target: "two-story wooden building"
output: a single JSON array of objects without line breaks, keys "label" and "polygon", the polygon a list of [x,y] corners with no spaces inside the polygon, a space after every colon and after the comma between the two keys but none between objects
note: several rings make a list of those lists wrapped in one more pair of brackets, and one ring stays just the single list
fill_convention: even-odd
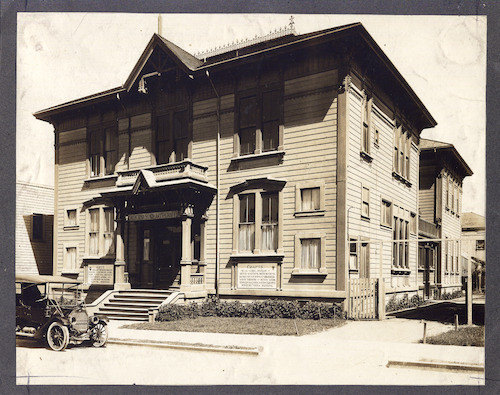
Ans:
[{"label": "two-story wooden building", "polygon": [[[54,273],[76,272],[87,284],[101,283],[111,288],[139,288],[178,289],[188,298],[215,294],[235,298],[280,297],[344,300],[349,279],[383,276],[387,292],[417,292],[417,244],[406,241],[417,237],[419,147],[421,130],[437,124],[412,89],[362,25],[358,23],[296,36],[294,32],[199,59],[155,33],[123,86],[34,113],[37,118],[55,125],[55,180]],[[394,239],[398,241],[378,245],[372,241]],[[75,250],[76,264],[70,258]]]},{"label": "two-story wooden building", "polygon": [[468,241],[461,242],[462,188],[464,178],[473,174],[470,168],[452,144],[422,138],[420,142],[419,201],[420,224],[419,229],[421,238],[430,238],[430,242],[419,242],[419,257],[418,280],[422,295],[427,298],[440,297],[444,293],[450,293],[461,289],[462,284],[461,251]]}]

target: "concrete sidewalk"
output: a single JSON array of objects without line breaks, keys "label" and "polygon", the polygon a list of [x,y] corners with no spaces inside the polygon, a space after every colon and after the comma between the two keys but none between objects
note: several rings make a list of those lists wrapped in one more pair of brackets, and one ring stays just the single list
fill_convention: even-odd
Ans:
[{"label": "concrete sidewalk", "polygon": [[[472,370],[484,367],[484,348],[419,344],[423,331],[423,323],[415,320],[392,318],[382,321],[348,321],[346,325],[310,335],[298,336],[274,336],[165,331],[125,329],[121,327],[133,322],[109,321],[110,343],[133,344],[148,346],[165,346],[171,348],[182,348],[186,350],[201,351],[245,352],[257,354],[278,349],[291,349],[318,350],[336,355],[338,359],[347,358],[358,358],[362,361],[370,360],[380,366],[386,366],[392,361],[407,363],[432,363],[435,368],[458,365],[467,366]],[[451,330],[453,326],[435,322],[427,322],[427,335],[431,336]]]}]

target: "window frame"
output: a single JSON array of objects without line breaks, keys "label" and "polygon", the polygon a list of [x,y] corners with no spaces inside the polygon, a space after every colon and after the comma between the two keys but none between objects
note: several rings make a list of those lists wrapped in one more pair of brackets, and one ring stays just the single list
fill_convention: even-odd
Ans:
[{"label": "window frame", "polygon": [[393,227],[392,258],[392,271],[398,271],[411,272],[410,263],[410,248],[413,243],[410,243],[410,214],[408,210],[404,210],[400,207],[398,207],[393,212]]},{"label": "window frame", "polygon": [[371,159],[371,145],[372,137],[371,139],[372,125],[372,114],[373,98],[365,94],[362,99],[361,108],[361,148],[360,146],[361,153],[368,157],[367,159]]},{"label": "window frame", "polygon": [[[316,216],[323,216],[325,213],[325,183],[322,179],[321,181],[305,181],[296,183],[295,190],[295,217]],[[309,211],[302,210],[302,190],[307,189],[312,189],[315,188],[319,188],[319,210],[307,210]]]},{"label": "window frame", "polygon": [[[370,220],[370,188],[364,185],[362,185],[361,192],[361,218],[365,220]],[[365,201],[364,193],[365,189],[367,192],[367,198]],[[367,208],[367,212],[365,216],[364,210],[365,204]]]},{"label": "window frame", "polygon": [[[250,89],[241,90],[236,92],[235,98],[234,136],[233,141],[233,158],[240,158],[251,157],[257,155],[264,155],[273,153],[283,151],[284,108],[283,82],[269,84],[265,86],[263,85]],[[245,127],[241,127],[240,105],[241,101],[255,96],[255,125]],[[263,108],[265,95],[272,92],[277,92],[279,99],[277,106],[278,117],[272,120],[264,120],[264,113]],[[278,122],[277,139],[277,145],[271,149],[264,149],[264,124],[267,122]],[[253,152],[241,153],[241,130],[253,128],[251,127],[255,127],[255,147]]]},{"label": "window frame", "polygon": [[[79,206],[67,206],[65,207],[64,208],[64,219],[63,224],[64,222],[63,229],[66,230],[71,230],[78,229],[79,227],[80,220],[79,215]],[[68,215],[69,211],[75,211],[75,224],[70,224],[69,221],[69,217]]]},{"label": "window frame", "polygon": [[[88,178],[99,178],[109,176],[116,174],[118,161],[119,140],[118,121],[113,121],[109,122],[104,122],[100,124],[87,127],[87,172]],[[111,155],[113,163],[111,172],[108,168],[109,162],[107,156],[108,153],[115,153]],[[110,150],[107,149],[107,130],[111,131],[110,144]],[[97,174],[93,174],[93,163],[96,163],[97,170]],[[93,148],[94,141],[97,146]]]},{"label": "window frame", "polygon": [[393,143],[394,147],[393,166],[393,177],[399,180],[408,186],[412,185],[410,181],[411,175],[411,150],[412,142],[410,129],[403,125],[399,122],[395,122],[395,126],[393,128]]},{"label": "window frame", "polygon": [[[380,225],[388,228],[392,228],[393,206],[394,206],[392,202],[387,199],[383,198],[381,198],[381,203],[380,208],[381,206],[380,215]],[[385,222],[384,207],[388,207],[389,213],[389,222]]]},{"label": "window frame", "polygon": [[[189,107],[176,107],[157,113],[154,118],[154,165],[160,165],[179,162],[192,158],[192,115]],[[176,114],[185,113],[185,129],[184,134],[177,135],[175,125]],[[159,119],[165,119],[166,129],[166,135],[161,136],[159,130],[161,124]],[[160,143],[166,144],[167,149],[165,153],[165,160],[160,160]],[[181,158],[180,153],[181,153],[186,156]],[[185,148],[179,150],[179,146]]]},{"label": "window frame", "polygon": [[[70,244],[64,243],[63,248],[63,272],[73,271],[77,271],[79,270],[78,263],[78,246],[74,244]],[[68,249],[72,248],[76,249],[75,250],[75,259],[74,266],[70,266],[68,263]]]},{"label": "window frame", "polygon": [[[292,270],[292,275],[327,275],[326,262],[326,233],[320,232],[299,232],[295,234],[295,240],[294,244],[295,248],[294,261],[294,267]],[[320,260],[318,269],[305,269],[301,268],[302,250],[302,241],[308,239],[320,239]]]}]

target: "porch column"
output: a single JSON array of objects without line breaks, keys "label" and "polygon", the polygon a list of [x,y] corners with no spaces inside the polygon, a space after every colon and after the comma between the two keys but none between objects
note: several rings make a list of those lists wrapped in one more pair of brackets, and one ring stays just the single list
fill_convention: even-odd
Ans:
[{"label": "porch column", "polygon": [[188,206],[181,217],[182,227],[182,237],[181,260],[180,264],[181,268],[180,291],[189,291],[191,288],[191,274],[192,256],[191,241],[192,229],[193,207]]},{"label": "porch column", "polygon": [[114,289],[119,289],[121,290],[126,289],[130,289],[130,283],[125,282],[125,268],[126,264],[124,256],[124,244],[123,240],[124,226],[124,219],[120,217],[117,221],[116,236],[115,241],[116,247],[115,270],[115,278]]},{"label": "porch column", "polygon": [[206,215],[205,215],[201,217],[200,224],[200,251],[199,270],[203,275],[203,285],[205,288],[206,282],[206,227],[206,223],[207,219],[208,219]]}]

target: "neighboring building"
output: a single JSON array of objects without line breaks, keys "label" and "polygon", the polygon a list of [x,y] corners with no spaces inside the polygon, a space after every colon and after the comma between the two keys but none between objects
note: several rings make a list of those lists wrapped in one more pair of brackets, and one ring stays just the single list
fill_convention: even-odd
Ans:
[{"label": "neighboring building", "polygon": [[[485,217],[473,212],[469,212],[462,215],[462,235],[463,239],[462,244],[462,251],[466,259],[471,259],[472,263],[471,267],[473,271],[472,273],[473,287],[474,290],[484,290],[485,284],[485,265],[486,261],[485,240]],[[464,276],[467,276],[467,267],[464,267],[462,272]]]},{"label": "neighboring building", "polygon": [[419,204],[420,224],[419,231],[421,238],[442,239],[442,241],[419,242],[419,285],[424,297],[440,297],[444,292],[449,293],[460,289],[462,284],[461,267],[461,242],[462,186],[464,178],[473,174],[469,167],[452,144],[422,138],[420,142],[419,197]]},{"label": "neighboring building", "polygon": [[[87,284],[98,283],[117,288],[174,288],[183,292],[188,299],[218,292],[222,297],[284,297],[344,300],[348,281],[358,278],[380,278],[380,255],[387,292],[417,293],[417,242],[407,242],[417,238],[419,143],[421,130],[437,124],[420,100],[362,25],[358,23],[301,35],[285,35],[199,59],[155,33],[123,86],[37,112],[35,116],[54,125],[56,142],[56,251],[54,273],[75,269]],[[374,240],[394,240],[383,245],[383,255]]]},{"label": "neighboring building", "polygon": [[52,274],[53,260],[53,234],[54,190],[52,187],[17,181],[16,184],[16,218],[15,241],[16,245],[15,256],[15,267],[16,273],[35,274]]}]

